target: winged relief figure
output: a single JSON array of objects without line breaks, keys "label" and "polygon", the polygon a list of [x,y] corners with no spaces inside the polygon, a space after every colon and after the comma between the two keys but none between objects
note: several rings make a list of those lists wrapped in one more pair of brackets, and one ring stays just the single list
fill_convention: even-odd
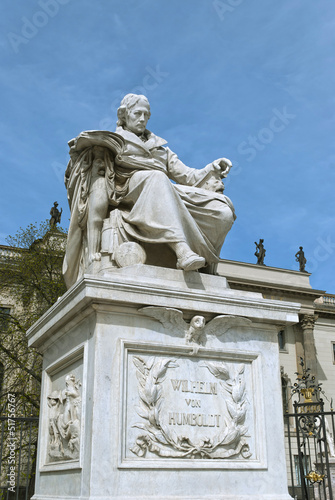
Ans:
[{"label": "winged relief figure", "polygon": [[182,311],[174,308],[159,307],[153,306],[149,306],[140,309],[140,312],[157,320],[167,329],[184,337],[187,344],[193,345],[193,353],[196,353],[201,345],[205,345],[206,341],[209,337],[219,337],[223,335],[232,328],[251,325],[252,321],[246,318],[232,315],[219,315],[207,323],[204,317],[200,315],[194,315],[189,323],[184,320]]}]

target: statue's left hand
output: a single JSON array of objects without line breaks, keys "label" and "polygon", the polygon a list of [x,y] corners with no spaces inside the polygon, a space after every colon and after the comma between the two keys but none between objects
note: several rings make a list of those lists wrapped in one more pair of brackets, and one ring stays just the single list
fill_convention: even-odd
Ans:
[{"label": "statue's left hand", "polygon": [[221,174],[219,175],[223,178],[227,177],[227,176],[229,172],[232,167],[232,164],[230,160],[226,158],[220,158],[212,162],[213,168]]}]

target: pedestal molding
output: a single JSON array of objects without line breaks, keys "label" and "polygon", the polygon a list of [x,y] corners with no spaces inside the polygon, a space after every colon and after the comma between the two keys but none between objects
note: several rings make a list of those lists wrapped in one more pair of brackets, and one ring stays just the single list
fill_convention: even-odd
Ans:
[{"label": "pedestal molding", "polygon": [[[52,306],[27,332],[30,346],[39,347],[52,332],[72,320],[74,315],[83,317],[89,314],[91,306],[96,303],[132,305],[138,307],[149,305],[173,307],[177,299],[180,309],[191,311],[195,310],[215,314],[237,314],[258,321],[293,324],[298,322],[298,313],[301,305],[277,300],[265,299],[259,294],[238,291],[218,287],[216,291],[210,290],[193,288],[187,290],[176,284],[172,287],[170,281],[166,281],[166,286],[159,286],[154,282],[144,283],[123,274],[121,272],[113,274],[106,278],[85,276],[79,281]],[[183,286],[183,271],[173,271],[180,274],[181,284]],[[219,285],[222,278],[213,276],[214,281]],[[205,281],[207,277],[203,278],[199,273],[187,273],[196,274],[198,279]],[[53,325],[49,326],[51,320]],[[71,303],[70,311],[68,307]]]}]

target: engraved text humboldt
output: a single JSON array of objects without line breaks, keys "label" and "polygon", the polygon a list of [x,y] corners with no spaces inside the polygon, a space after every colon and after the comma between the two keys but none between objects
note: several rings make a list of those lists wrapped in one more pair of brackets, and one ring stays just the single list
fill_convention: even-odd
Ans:
[{"label": "engraved text humboldt", "polygon": [[205,414],[187,413],[173,412],[169,412],[169,425],[185,425],[203,427],[220,427],[220,419],[221,415],[215,414]]},{"label": "engraved text humboldt", "polygon": [[212,383],[210,382],[194,381],[175,379],[171,379],[171,381],[174,391],[188,392],[189,393],[204,394],[217,395],[217,382]]}]

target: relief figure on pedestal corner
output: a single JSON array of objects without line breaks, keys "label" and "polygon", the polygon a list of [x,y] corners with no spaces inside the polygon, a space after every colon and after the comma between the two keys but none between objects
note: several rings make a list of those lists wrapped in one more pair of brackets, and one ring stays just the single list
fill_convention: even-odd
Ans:
[{"label": "relief figure on pedestal corner", "polygon": [[60,413],[60,408],[62,404],[62,399],[61,392],[56,390],[47,396],[47,400],[49,408],[49,437],[50,455],[54,457],[63,457],[64,450],[60,432],[58,426],[58,420]]},{"label": "relief figure on pedestal corner", "polygon": [[48,454],[51,461],[66,460],[72,460],[79,457],[80,439],[81,411],[81,398],[79,389],[81,384],[72,373],[65,377],[65,389],[61,390],[56,390],[47,396],[49,411],[48,420],[49,418],[49,441],[48,446],[49,450]]},{"label": "relief figure on pedestal corner", "polygon": [[101,259],[102,231],[109,216],[113,230],[108,244],[111,261],[117,246],[125,242],[135,242],[145,246],[161,244],[168,246],[175,256],[175,268],[187,271],[195,270],[215,265],[218,261],[222,245],[236,217],[231,200],[223,194],[224,186],[221,179],[227,176],[233,164],[224,157],[216,160],[201,169],[187,167],[166,145],[166,141],[147,130],[146,126],[150,116],[150,106],[146,96],[129,94],[124,97],[118,110],[118,119],[116,132],[92,131],[84,132],[69,142],[71,159],[68,165],[65,178],[71,212],[68,240],[63,272],[68,287],[77,281],[93,262]]}]

